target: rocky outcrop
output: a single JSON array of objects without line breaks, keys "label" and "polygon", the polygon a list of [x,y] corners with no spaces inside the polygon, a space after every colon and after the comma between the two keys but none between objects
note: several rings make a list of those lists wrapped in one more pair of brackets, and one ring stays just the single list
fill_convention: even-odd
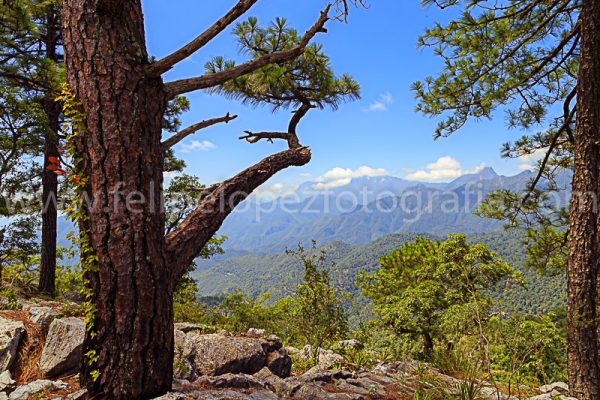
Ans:
[{"label": "rocky outcrop", "polygon": [[85,323],[81,320],[77,318],[55,319],[50,325],[44,348],[41,357],[39,366],[43,373],[48,377],[53,377],[60,376],[75,371],[79,368],[82,356],[82,349],[85,333]]},{"label": "rocky outcrop", "polygon": [[[252,330],[241,336],[232,336],[226,333],[206,334],[206,327],[190,324],[178,324],[175,331],[174,392],[157,399],[164,400],[273,400],[277,399],[336,400],[381,400],[413,398],[417,387],[423,387],[422,374],[424,367],[436,388],[454,399],[462,380],[444,374],[430,365],[408,360],[400,362],[381,363],[371,370],[346,362],[340,354],[329,350],[307,346],[301,350],[292,348],[286,349],[278,337],[268,336],[262,330]],[[80,364],[82,344],[85,332],[85,324],[77,318],[56,319],[56,313],[46,308],[26,305],[24,309],[38,326],[31,333],[34,338],[51,320],[39,367],[48,376],[58,376],[76,371]],[[70,387],[62,381],[38,380],[17,386],[15,380],[23,380],[23,375],[13,377],[7,369],[0,373],[0,400],[23,400],[35,398],[47,398],[55,400],[84,400],[87,395],[76,386]],[[29,321],[23,323],[0,318],[0,343],[4,362],[14,363],[26,327],[31,328]],[[538,394],[528,400],[575,400],[568,397],[568,385],[559,382],[540,387]],[[295,356],[309,360],[316,356],[317,366],[302,374],[291,377],[292,362],[289,355],[292,351]],[[517,400],[500,393],[486,381],[478,382],[480,400]],[[359,349],[362,345],[356,341],[345,341],[333,346],[342,353]],[[14,316],[24,316],[23,311]]]},{"label": "rocky outcrop", "polygon": [[281,377],[288,377],[291,372],[291,360],[279,338],[272,336],[266,338],[254,337],[235,337],[218,334],[204,334],[193,332],[186,336],[193,342],[195,348],[194,361],[193,365],[199,375],[214,376],[223,375],[229,373],[237,374],[241,373],[251,375],[256,373],[265,367],[269,368],[273,373]]},{"label": "rocky outcrop", "polygon": [[23,323],[19,321],[13,321],[0,317],[0,373],[1,373],[11,368],[16,358],[19,344],[25,332],[25,327]]},{"label": "rocky outcrop", "polygon": [[[305,375],[283,379],[273,374],[268,368],[264,368],[255,375],[241,374],[227,374],[219,376],[203,376],[193,383],[185,382],[179,382],[174,386],[178,392],[158,398],[162,400],[173,399],[211,399],[215,400],[236,399],[276,399],[339,400],[373,400],[389,398],[384,384],[367,376],[341,371],[337,371]],[[198,389],[205,388],[204,392]]]}]

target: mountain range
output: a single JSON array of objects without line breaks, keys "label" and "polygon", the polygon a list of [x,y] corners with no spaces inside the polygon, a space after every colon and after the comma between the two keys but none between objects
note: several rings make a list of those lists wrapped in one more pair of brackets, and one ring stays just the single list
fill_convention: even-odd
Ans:
[{"label": "mountain range", "polygon": [[[192,276],[196,279],[200,296],[214,296],[238,290],[253,297],[268,292],[273,300],[292,294],[295,288],[302,279],[303,269],[301,262],[293,255],[285,253],[263,255],[249,254],[236,256],[221,260],[209,268],[195,271]],[[497,232],[468,234],[469,242],[486,244],[512,266],[522,272],[527,283],[524,287],[511,281],[502,282],[492,291],[491,296],[497,300],[500,308],[504,312],[535,313],[544,313],[564,307],[566,300],[566,280],[564,275],[550,276],[542,276],[532,269],[525,267],[525,250],[522,244],[522,236],[519,232],[502,230]],[[412,241],[417,237],[426,237],[433,240],[443,240],[445,236],[439,236],[426,233],[402,233],[386,235],[364,246],[359,246],[338,241],[331,242],[313,250],[326,252],[332,282],[336,287],[352,294],[352,314],[360,319],[360,315],[368,311],[367,300],[362,297],[356,283],[359,272],[372,272],[378,268],[380,257],[388,254],[401,247],[403,243]]]},{"label": "mountain range", "polygon": [[[502,222],[479,217],[473,213],[489,193],[500,189],[523,190],[535,175],[529,170],[513,176],[501,176],[489,167],[475,174],[464,175],[448,183],[417,182],[389,176],[365,177],[352,180],[349,184],[327,190],[318,190],[318,182],[305,182],[293,194],[270,201],[247,200],[225,221],[218,234],[228,236],[225,246],[227,251],[237,255],[246,252],[257,254],[273,254],[300,243],[305,245],[314,240],[321,244],[337,241],[362,246],[389,234],[408,232],[423,232],[440,235],[459,232],[470,233],[493,232],[502,227]],[[566,172],[558,181],[567,188],[570,182],[570,175]]]}]

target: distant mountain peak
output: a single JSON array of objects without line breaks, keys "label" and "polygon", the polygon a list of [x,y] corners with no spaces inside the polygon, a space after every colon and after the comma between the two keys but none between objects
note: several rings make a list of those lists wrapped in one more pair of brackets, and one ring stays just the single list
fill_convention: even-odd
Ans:
[{"label": "distant mountain peak", "polygon": [[476,174],[485,179],[494,178],[499,176],[493,168],[489,166],[485,167],[480,171],[480,172]]}]

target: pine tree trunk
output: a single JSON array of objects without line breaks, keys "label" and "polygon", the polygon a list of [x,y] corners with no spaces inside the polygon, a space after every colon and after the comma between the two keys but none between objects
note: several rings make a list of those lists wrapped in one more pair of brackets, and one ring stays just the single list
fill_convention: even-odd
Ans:
[{"label": "pine tree trunk", "polygon": [[581,15],[581,60],[578,81],[577,104],[577,117],[572,206],[570,224],[570,236],[567,309],[568,313],[568,345],[569,383],[573,396],[581,400],[593,400],[600,399],[600,366],[598,352],[597,308],[600,238],[599,232],[598,193],[600,193],[600,154],[598,144],[600,140],[600,2],[593,0],[584,0]]},{"label": "pine tree trunk", "polygon": [[56,294],[55,282],[56,278],[56,258],[57,236],[57,206],[58,184],[58,176],[51,170],[47,167],[51,164],[50,157],[58,157],[57,134],[59,130],[60,109],[58,104],[49,98],[45,105],[45,111],[49,121],[49,129],[46,134],[44,148],[44,169],[42,173],[42,228],[40,276],[38,289],[40,293],[44,294],[53,298]]},{"label": "pine tree trunk", "polygon": [[[166,264],[163,214],[160,203],[162,186],[163,160],[161,146],[161,124],[166,102],[164,86],[160,78],[146,78],[144,68],[148,63],[140,0],[64,0],[63,5],[63,21],[68,85],[76,95],[87,118],[85,132],[81,132],[75,144],[82,159],[80,166],[89,183],[86,194],[94,201],[87,209],[90,222],[81,224],[81,228],[89,232],[93,254],[98,257],[99,272],[87,271],[86,277],[93,292],[92,301],[97,309],[95,319],[90,325],[83,351],[96,350],[99,360],[91,365],[85,360],[82,379],[92,397],[120,400],[144,399],[162,395],[171,388],[174,343],[172,298],[175,280],[173,270]],[[101,372],[97,381],[92,378],[93,370]]]},{"label": "pine tree trunk", "polygon": [[[50,157],[58,158],[58,144],[60,128],[60,121],[61,111],[60,106],[55,100],[57,93],[52,93],[52,89],[46,89],[50,92],[46,94],[43,106],[48,121],[48,125],[44,140],[44,169],[42,173],[42,227],[40,277],[38,288],[40,292],[53,298],[56,294],[55,282],[56,278],[57,218],[58,176],[47,167],[51,164]],[[55,5],[51,4],[47,6],[45,25],[46,29],[44,41],[46,57],[56,63],[62,62],[61,57],[58,52],[60,37],[60,21],[59,14]]]},{"label": "pine tree trunk", "polygon": [[[141,0],[63,0],[63,33],[68,86],[76,98],[86,119],[74,140],[78,155],[77,167],[86,183],[84,197],[89,200],[79,223],[81,234],[91,242],[82,251],[82,259],[98,264],[84,271],[85,283],[90,289],[95,319],[89,322],[83,353],[95,352],[94,357],[84,360],[82,382],[94,399],[134,400],[152,398],[163,394],[171,388],[174,353],[173,292],[176,283],[234,208],[254,190],[279,171],[291,166],[302,166],[311,160],[309,148],[295,148],[271,155],[215,187],[174,231],[165,237],[162,198],[164,156],[161,142],[162,122],[170,93],[161,79],[148,70],[149,58],[146,50]],[[302,49],[280,54],[297,58]],[[325,12],[319,19],[321,26],[327,21]],[[315,24],[313,35],[320,30]]]},{"label": "pine tree trunk", "polygon": [[423,350],[426,355],[431,355],[433,351],[434,347],[434,345],[433,340],[431,336],[428,332],[424,332],[423,335]]}]

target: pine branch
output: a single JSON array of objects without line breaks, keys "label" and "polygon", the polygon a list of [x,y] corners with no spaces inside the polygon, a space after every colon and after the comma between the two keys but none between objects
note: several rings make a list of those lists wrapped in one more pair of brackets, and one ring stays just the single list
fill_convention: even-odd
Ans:
[{"label": "pine branch", "polygon": [[197,132],[198,131],[219,123],[228,123],[233,120],[237,118],[237,115],[231,115],[228,113],[223,117],[215,118],[199,122],[184,129],[174,135],[163,142],[162,145],[163,151],[173,147],[187,137]]},{"label": "pine branch", "polygon": [[325,25],[329,18],[328,15],[331,5],[328,5],[314,25],[305,33],[298,45],[288,50],[279,51],[265,55],[253,60],[226,70],[193,78],[184,79],[166,83],[166,88],[169,98],[174,98],[175,96],[201,89],[205,89],[217,86],[244,75],[254,72],[267,65],[283,63],[294,60],[302,54],[309,43],[319,32],[326,32]]},{"label": "pine branch", "polygon": [[541,179],[552,154],[562,133],[571,131],[570,123],[571,124],[575,113],[575,109],[569,111],[569,104],[576,95],[577,87],[574,87],[568,96],[565,102],[565,119],[563,124],[554,135],[543,159],[541,163],[537,174],[522,200],[520,207],[524,205],[534,192]]},{"label": "pine branch", "polygon": [[250,143],[256,143],[263,139],[268,141],[272,143],[274,139],[279,139],[288,140],[289,134],[284,132],[252,132],[247,130],[243,132],[247,134],[238,138],[241,140],[245,140]]},{"label": "pine branch", "polygon": [[225,219],[239,203],[244,200],[257,188],[278,172],[292,166],[301,166],[307,164],[311,158],[311,152],[307,147],[288,150],[269,156],[253,166],[248,168],[232,178],[220,184],[213,189],[211,187],[207,195],[198,206],[173,232],[166,236],[167,265],[173,266],[175,277],[181,276],[200,251],[219,229]]},{"label": "pine branch", "polygon": [[192,41],[173,53],[149,65],[147,69],[147,74],[152,77],[157,77],[168,71],[181,61],[192,55],[207,44],[232,23],[249,10],[258,0],[239,0],[237,4],[225,15],[210,27]]}]

